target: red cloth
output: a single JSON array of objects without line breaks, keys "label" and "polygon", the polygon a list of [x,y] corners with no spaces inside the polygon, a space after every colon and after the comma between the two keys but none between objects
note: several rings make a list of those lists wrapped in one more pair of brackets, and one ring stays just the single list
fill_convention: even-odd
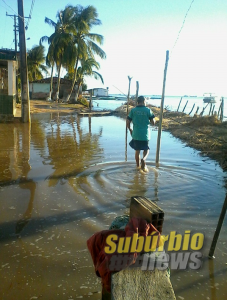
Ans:
[{"label": "red cloth", "polygon": [[[132,218],[126,226],[124,230],[118,229],[110,230],[106,230],[96,233],[88,239],[87,243],[88,249],[90,253],[95,267],[95,271],[97,276],[101,277],[102,283],[106,290],[110,292],[111,286],[111,272],[109,269],[109,265],[111,257],[117,253],[111,254],[106,254],[104,250],[105,247],[109,245],[106,244],[106,239],[109,235],[116,234],[119,240],[120,237],[132,237],[136,232],[140,236],[146,236],[150,235],[155,230],[160,237],[160,233],[157,230],[153,225],[146,222],[145,220],[136,218]],[[129,253],[129,260],[127,266],[131,265],[131,264],[135,263],[138,253]],[[117,254],[118,255],[122,254]]]}]

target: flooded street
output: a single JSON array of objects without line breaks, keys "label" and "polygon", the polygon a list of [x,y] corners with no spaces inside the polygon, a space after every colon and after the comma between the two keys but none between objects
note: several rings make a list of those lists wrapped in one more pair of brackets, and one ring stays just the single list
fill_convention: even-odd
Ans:
[{"label": "flooded street", "polygon": [[225,219],[217,245],[214,260],[208,260],[207,256],[225,197],[226,175],[215,161],[200,156],[198,151],[189,148],[166,132],[162,132],[160,167],[154,166],[157,136],[157,129],[152,129],[148,165],[149,173],[145,174],[135,169],[134,152],[125,141],[125,120],[115,116],[97,117],[80,117],[76,115],[52,114],[33,115],[31,126],[27,124],[0,124],[0,200],[1,204],[0,219],[0,299],[6,300],[19,299],[101,299],[101,287],[100,280],[95,274],[93,264],[85,242],[94,233],[108,228],[115,217],[129,212],[130,197],[137,195],[144,196],[156,202],[165,212],[163,234],[167,234],[171,231],[176,231],[182,234],[187,230],[204,233],[205,241],[203,249],[203,264],[200,270],[171,271],[171,280],[177,299],[200,299],[221,300],[227,298],[227,219]]}]

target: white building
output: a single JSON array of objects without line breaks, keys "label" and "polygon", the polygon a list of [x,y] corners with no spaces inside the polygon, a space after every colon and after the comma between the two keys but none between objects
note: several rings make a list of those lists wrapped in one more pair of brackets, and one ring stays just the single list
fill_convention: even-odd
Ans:
[{"label": "white building", "polygon": [[93,91],[93,96],[98,96],[96,97],[104,96],[108,96],[108,89],[100,88],[94,88]]}]

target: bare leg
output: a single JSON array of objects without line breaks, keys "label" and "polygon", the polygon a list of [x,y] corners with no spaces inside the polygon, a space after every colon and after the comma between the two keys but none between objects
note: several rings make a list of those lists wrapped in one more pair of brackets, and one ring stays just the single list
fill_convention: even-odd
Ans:
[{"label": "bare leg", "polygon": [[141,167],[144,171],[146,168],[146,166],[145,161],[149,153],[149,150],[144,150],[143,153],[143,158],[141,160]]},{"label": "bare leg", "polygon": [[149,150],[144,150],[143,153],[143,160],[145,161],[149,153]]},{"label": "bare leg", "polygon": [[139,167],[140,161],[140,150],[136,150],[135,153],[135,158],[137,166],[138,167]]}]

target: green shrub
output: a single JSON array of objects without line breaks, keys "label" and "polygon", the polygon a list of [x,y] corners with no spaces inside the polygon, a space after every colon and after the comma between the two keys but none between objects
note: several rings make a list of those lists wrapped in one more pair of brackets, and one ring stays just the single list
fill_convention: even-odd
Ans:
[{"label": "green shrub", "polygon": [[86,98],[80,97],[78,97],[77,102],[87,107],[89,107],[89,102]]}]

